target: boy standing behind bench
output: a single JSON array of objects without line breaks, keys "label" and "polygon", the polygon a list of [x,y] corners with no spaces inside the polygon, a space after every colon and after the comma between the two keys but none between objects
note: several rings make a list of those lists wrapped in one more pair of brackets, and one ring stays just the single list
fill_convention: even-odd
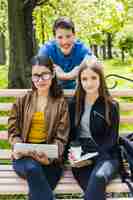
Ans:
[{"label": "boy standing behind bench", "polygon": [[[46,54],[47,55],[51,58],[54,64],[56,73],[58,80],[59,84],[60,84],[62,89],[75,89],[76,85],[76,79],[78,75],[79,70],[79,66],[82,61],[85,57],[86,55],[91,56],[92,56],[91,50],[85,44],[80,41],[76,39],[75,32],[75,27],[73,22],[69,18],[65,17],[59,17],[55,22],[53,26],[53,31],[54,39],[45,43],[39,50],[38,55],[42,56]],[[74,111],[73,98],[68,96],[67,101],[68,99],[70,117],[70,121],[72,122],[74,117]],[[71,122],[70,141],[74,139],[75,137],[73,130],[73,125]]]}]

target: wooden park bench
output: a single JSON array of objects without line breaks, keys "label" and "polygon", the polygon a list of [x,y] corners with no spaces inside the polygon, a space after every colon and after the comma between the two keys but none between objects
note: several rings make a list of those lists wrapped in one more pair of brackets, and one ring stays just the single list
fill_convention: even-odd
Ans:
[{"label": "wooden park bench", "polygon": [[[9,162],[11,155],[11,149],[2,149],[0,146],[0,195],[28,194],[28,187],[26,181],[17,176],[13,170],[11,163],[12,162]],[[8,115],[12,105],[12,102],[16,97],[24,95],[27,91],[27,90],[20,89],[22,90],[8,89],[1,89],[0,92],[0,114],[1,112],[0,121],[0,140],[7,140],[7,131]],[[66,196],[65,200],[70,195],[71,198],[75,197],[76,194],[76,198],[82,198],[82,191],[73,177],[70,166],[67,166],[64,172],[64,174],[55,190],[56,195],[58,196],[62,194]],[[129,198],[130,200],[133,199],[128,197],[118,198],[117,194],[122,193],[124,194],[129,192],[129,190],[126,184],[121,182],[120,178],[116,178],[108,185],[106,190],[109,199],[110,199],[114,198],[112,194],[116,194],[114,199],[117,200],[125,200]],[[120,118],[121,124],[125,123],[132,124],[133,122],[133,115],[127,116],[122,112],[133,110],[133,104],[131,101],[129,102],[120,103],[120,110],[122,111]],[[120,97],[133,97],[133,89],[127,90],[116,90],[116,89],[111,91],[112,95],[117,98]],[[65,95],[69,96],[73,95],[73,91],[65,91]],[[9,102],[4,102],[6,101],[6,98]],[[127,133],[126,129],[124,133]],[[10,103],[9,101],[10,98]],[[3,126],[3,131],[2,129]],[[7,163],[9,164],[4,164]],[[4,96],[4,100],[3,99]]]}]

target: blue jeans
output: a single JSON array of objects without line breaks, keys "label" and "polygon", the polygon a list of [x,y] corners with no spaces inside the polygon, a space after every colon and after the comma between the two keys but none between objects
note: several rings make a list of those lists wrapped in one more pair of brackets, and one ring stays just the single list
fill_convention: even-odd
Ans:
[{"label": "blue jeans", "polygon": [[105,160],[99,159],[92,165],[91,165],[84,167],[78,168],[74,168],[72,169],[74,176],[77,180],[84,192],[84,199],[87,200],[105,200],[106,198],[106,192],[105,194],[106,185],[115,177],[119,170],[119,161],[114,159],[115,160]]},{"label": "blue jeans", "polygon": [[53,165],[42,165],[38,162],[29,157],[25,157],[27,158],[24,158],[16,160],[13,161],[13,167],[16,173],[21,177],[26,179],[28,183],[29,189],[29,199],[32,200],[53,200],[54,198],[53,192],[52,191],[56,186],[61,176],[63,171],[61,167]]}]

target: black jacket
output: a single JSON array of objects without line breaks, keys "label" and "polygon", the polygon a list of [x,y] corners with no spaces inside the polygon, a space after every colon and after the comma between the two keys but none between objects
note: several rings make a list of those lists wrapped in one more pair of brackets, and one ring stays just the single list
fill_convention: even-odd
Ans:
[{"label": "black jacket", "polygon": [[[92,136],[92,137],[97,145],[98,149],[99,152],[104,153],[109,153],[116,152],[118,138],[119,120],[119,107],[117,102],[115,100],[114,102],[110,104],[111,111],[110,113],[111,125],[108,125],[108,124],[105,119],[105,104],[103,100],[103,98],[99,97],[93,105],[91,110],[90,117],[90,129]],[[78,137],[80,137],[80,130],[79,128],[75,128],[78,133]]]}]

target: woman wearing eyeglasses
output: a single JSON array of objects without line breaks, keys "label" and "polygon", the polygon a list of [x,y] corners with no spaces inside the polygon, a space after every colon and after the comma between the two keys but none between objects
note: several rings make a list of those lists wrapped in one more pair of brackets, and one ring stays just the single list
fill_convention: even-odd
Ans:
[{"label": "woman wearing eyeglasses", "polygon": [[66,102],[64,99],[62,91],[57,84],[56,75],[55,77],[52,61],[46,56],[41,57],[35,57],[32,61],[32,91],[29,92],[24,96],[17,99],[16,103],[14,103],[9,119],[9,127],[8,131],[9,135],[9,141],[12,147],[17,143],[32,143],[41,144],[45,143],[52,144],[57,144],[59,152],[59,158],[52,160],[48,159],[47,155],[43,153],[32,152],[24,153],[19,154],[14,151],[12,153],[13,162],[13,166],[17,174],[22,177],[26,178],[29,188],[29,200],[50,200],[54,199],[53,190],[62,174],[62,166],[64,147],[67,142],[68,138],[69,128],[69,122],[68,107]]}]

